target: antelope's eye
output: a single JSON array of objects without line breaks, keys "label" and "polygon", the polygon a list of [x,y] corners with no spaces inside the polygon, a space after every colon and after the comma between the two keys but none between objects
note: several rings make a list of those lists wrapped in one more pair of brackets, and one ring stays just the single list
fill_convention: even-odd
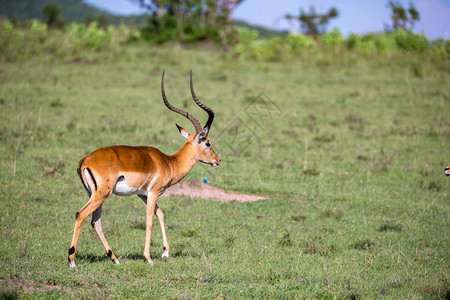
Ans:
[{"label": "antelope's eye", "polygon": [[211,146],[210,142],[206,142],[205,144],[208,148],[209,147]]}]

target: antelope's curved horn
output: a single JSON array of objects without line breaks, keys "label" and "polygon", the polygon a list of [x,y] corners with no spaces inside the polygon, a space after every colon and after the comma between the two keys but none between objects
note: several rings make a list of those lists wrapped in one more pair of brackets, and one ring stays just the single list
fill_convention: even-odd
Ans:
[{"label": "antelope's curved horn", "polygon": [[191,122],[194,126],[197,134],[201,132],[202,128],[198,120],[196,119],[190,114],[184,111],[173,106],[169,103],[165,94],[164,87],[164,76],[165,70],[163,70],[161,82],[161,91],[163,100],[166,107],[175,112],[182,115],[191,121]]},{"label": "antelope's curved horn", "polygon": [[213,121],[215,115],[213,110],[207,106],[202,103],[197,97],[194,91],[193,84],[192,74],[192,70],[190,70],[190,87],[192,96],[197,105],[201,108],[208,113],[208,119],[204,127],[209,129]]}]

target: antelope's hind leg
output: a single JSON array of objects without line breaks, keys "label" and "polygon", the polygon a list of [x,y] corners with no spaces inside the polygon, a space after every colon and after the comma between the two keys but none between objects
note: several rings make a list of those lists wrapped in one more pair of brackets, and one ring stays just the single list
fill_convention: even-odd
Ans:
[{"label": "antelope's hind leg", "polygon": [[116,264],[120,264],[117,258],[112,251],[103,233],[101,224],[101,220],[102,204],[100,204],[100,205],[94,212],[93,211],[91,224],[93,228],[97,234],[106,250],[106,251],[107,256]]},{"label": "antelope's hind leg", "polygon": [[91,196],[88,202],[76,213],[75,218],[75,223],[74,232],[72,240],[71,245],[68,251],[68,259],[70,268],[76,268],[75,259],[75,253],[80,232],[82,224],[87,217],[92,213],[98,209],[101,204],[105,201],[109,194],[104,195],[96,191]]}]

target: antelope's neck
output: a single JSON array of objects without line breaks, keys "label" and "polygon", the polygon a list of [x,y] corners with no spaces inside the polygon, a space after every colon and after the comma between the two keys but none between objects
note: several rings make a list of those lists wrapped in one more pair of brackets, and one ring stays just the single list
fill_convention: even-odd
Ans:
[{"label": "antelope's neck", "polygon": [[192,152],[192,150],[187,143],[176,152],[172,155],[168,156],[171,163],[169,163],[172,180],[173,185],[183,179],[195,164],[198,160],[196,154]]}]

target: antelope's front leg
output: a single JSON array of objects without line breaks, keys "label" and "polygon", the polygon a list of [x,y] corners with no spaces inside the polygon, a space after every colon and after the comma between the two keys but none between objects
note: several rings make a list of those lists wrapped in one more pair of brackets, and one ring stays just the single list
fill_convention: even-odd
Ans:
[{"label": "antelope's front leg", "polygon": [[150,254],[151,232],[153,220],[153,218],[155,210],[157,197],[157,193],[150,191],[147,197],[146,214],[146,233],[145,242],[144,253],[143,255],[145,259],[148,263],[153,264],[153,262],[151,259]]}]

